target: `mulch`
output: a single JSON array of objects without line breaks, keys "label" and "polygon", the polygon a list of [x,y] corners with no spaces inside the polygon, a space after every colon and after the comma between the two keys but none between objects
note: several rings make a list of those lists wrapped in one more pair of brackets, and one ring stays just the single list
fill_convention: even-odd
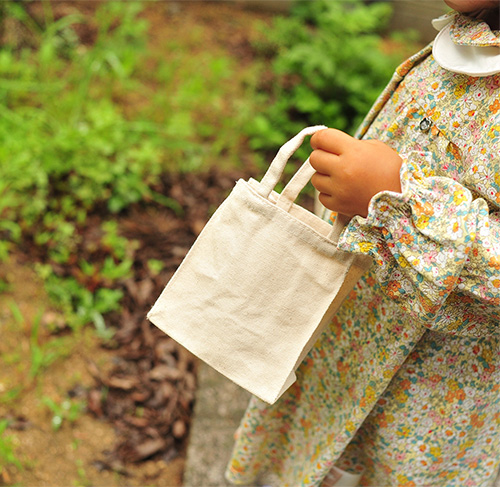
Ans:
[{"label": "mulch", "polygon": [[[126,476],[132,474],[131,465],[152,459],[168,461],[185,454],[195,399],[197,359],[147,320],[146,315],[215,210],[228,195],[239,178],[255,177],[254,169],[224,170],[215,167],[204,172],[190,173],[165,173],[154,190],[176,202],[179,207],[174,210],[152,201],[145,201],[133,205],[116,216],[119,234],[134,242],[131,276],[111,282],[96,272],[91,276],[82,274],[79,264],[82,260],[93,263],[97,269],[113,252],[102,245],[103,232],[100,225],[103,218],[110,219],[106,208],[95,209],[78,229],[79,237],[78,249],[65,265],[51,263],[53,272],[60,277],[72,277],[92,292],[102,287],[122,290],[124,294],[119,310],[105,315],[106,326],[116,330],[111,340],[103,341],[101,346],[113,350],[112,363],[103,371],[89,358],[87,368],[94,380],[94,385],[86,390],[83,386],[67,392],[70,397],[76,395],[86,399],[88,413],[113,425],[118,438],[112,450],[100,452],[93,465],[99,470],[110,470]],[[28,231],[19,249],[21,262],[50,262],[44,249],[34,244],[34,235],[30,236]],[[147,263],[153,259],[163,262],[163,270],[154,272]],[[52,333],[61,334],[72,332],[62,321]]]},{"label": "mulch", "polygon": [[[214,210],[229,193],[237,179],[249,176],[249,171],[222,171],[214,168],[204,173],[190,174],[166,174],[157,190],[166,196],[174,198],[182,208],[182,214],[154,203],[136,205],[118,218],[120,233],[128,238],[137,242],[134,258],[133,275],[119,284],[125,292],[121,310],[108,316],[106,322],[117,330],[109,346],[115,349],[116,355],[111,370],[101,372],[94,363],[89,363],[89,369],[95,380],[95,385],[87,392],[88,410],[94,415],[112,423],[116,429],[118,440],[113,451],[105,452],[95,466],[127,474],[126,465],[154,458],[168,461],[185,451],[195,399],[196,381],[196,358],[146,320],[146,314],[186,254]],[[146,263],[151,259],[160,260],[165,266],[159,274],[153,274]],[[91,225],[86,228],[90,235],[94,230]]]}]

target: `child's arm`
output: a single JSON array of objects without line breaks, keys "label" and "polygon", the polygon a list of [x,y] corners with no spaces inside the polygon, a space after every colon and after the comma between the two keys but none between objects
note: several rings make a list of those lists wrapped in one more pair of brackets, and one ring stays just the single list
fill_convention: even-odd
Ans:
[{"label": "child's arm", "polygon": [[[485,199],[475,198],[468,189],[454,179],[425,173],[422,168],[430,166],[431,153],[414,151],[400,156],[382,142],[355,140],[339,131],[325,130],[315,135],[312,142],[314,148],[311,163],[321,174],[315,175],[313,182],[319,191],[324,194],[321,201],[335,211],[354,216],[339,240],[339,248],[345,251],[370,254],[376,263],[375,270],[380,288],[421,325],[433,330],[454,334],[477,336],[498,332],[500,320],[500,212],[489,212]],[[490,148],[489,173],[500,174],[499,146],[478,140],[480,146]],[[486,130],[484,137],[489,138],[491,133]]]}]

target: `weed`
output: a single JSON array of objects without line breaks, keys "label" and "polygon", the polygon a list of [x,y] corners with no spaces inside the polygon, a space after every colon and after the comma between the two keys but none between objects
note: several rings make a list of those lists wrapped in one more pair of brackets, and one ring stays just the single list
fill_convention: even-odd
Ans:
[{"label": "weed", "polygon": [[[143,137],[142,131],[128,122],[120,109],[111,99],[111,87],[116,83],[126,83],[137,67],[144,44],[146,23],[137,19],[140,3],[131,2],[126,5],[107,4],[98,9],[99,35],[92,49],[79,49],[78,42],[66,43],[65,55],[61,54],[61,43],[74,24],[83,21],[80,16],[69,15],[53,22],[47,12],[46,26],[36,50],[6,48],[0,60],[0,76],[14,82],[0,85],[5,101],[0,111],[0,159],[10,164],[1,164],[0,211],[4,217],[0,233],[1,240],[18,241],[28,224],[36,244],[47,249],[50,258],[57,263],[66,263],[78,244],[76,225],[83,223],[89,212],[98,204],[105,201],[111,213],[115,213],[147,196],[160,171],[160,154],[158,145]],[[18,4],[7,4],[7,10],[12,9],[18,18],[27,19]],[[100,96],[102,90],[107,91],[108,97]],[[119,16],[119,26],[113,24]]]},{"label": "weed", "polygon": [[66,341],[64,337],[50,339],[45,342],[42,342],[39,335],[40,333],[40,326],[43,310],[37,314],[32,323],[29,342],[30,346],[30,367],[28,375],[30,379],[34,379],[39,376],[40,373],[58,359],[65,357],[70,352],[67,348]]},{"label": "weed", "polygon": [[147,262],[148,269],[149,271],[152,275],[156,275],[160,274],[160,273],[164,267],[164,265],[162,261],[155,259],[149,259]]},{"label": "weed", "polygon": [[77,459],[75,463],[77,470],[78,480],[73,482],[76,487],[89,487],[93,485],[93,482],[89,479],[85,470],[84,464],[82,460],[78,459]]},{"label": "weed", "polygon": [[3,404],[8,404],[17,400],[20,396],[24,389],[24,387],[20,385],[16,386],[15,386],[10,389],[4,391],[4,390],[0,391],[3,393],[0,396],[0,403]]},{"label": "weed", "polygon": [[[40,336],[40,328],[44,309],[40,309],[31,322],[28,322],[17,304],[12,299],[8,304],[13,319],[18,326],[29,326],[29,336],[30,364],[28,375],[29,379],[33,380],[45,369],[58,359],[66,356],[69,352],[67,348],[66,340],[64,337],[56,338],[50,338],[44,341]],[[5,393],[3,398],[6,402],[13,399],[19,395],[23,388],[21,387],[16,387]],[[14,351],[4,357],[6,363],[12,363],[22,362],[20,353]]]},{"label": "weed", "polygon": [[[9,282],[8,281],[1,278],[0,279],[0,294],[8,291],[11,287]],[[1,247],[1,243],[0,245]]]},{"label": "weed", "polygon": [[81,415],[84,411],[86,406],[84,401],[80,401],[65,399],[59,403],[47,396],[43,396],[41,400],[44,405],[51,411],[52,415],[51,424],[54,431],[59,430],[65,421],[69,422],[71,424],[75,422]]},{"label": "weed", "polygon": [[18,469],[22,469],[23,467],[22,463],[15,453],[14,441],[14,437],[5,433],[9,425],[9,421],[6,419],[0,419],[0,474],[2,474],[5,468],[9,466],[13,466]]},{"label": "weed", "polygon": [[24,325],[25,321],[24,317],[22,313],[22,312],[16,302],[12,300],[8,301],[8,306],[11,312],[12,317],[18,326]]},{"label": "weed", "polygon": [[120,289],[100,288],[93,291],[83,286],[74,277],[60,277],[53,274],[49,266],[38,265],[38,270],[45,279],[46,289],[51,300],[57,303],[62,312],[69,327],[75,330],[81,329],[85,325],[89,323],[93,323],[99,337],[105,340],[109,340],[113,336],[114,332],[112,329],[106,328],[103,315],[109,312],[119,309],[120,303],[124,292]]}]

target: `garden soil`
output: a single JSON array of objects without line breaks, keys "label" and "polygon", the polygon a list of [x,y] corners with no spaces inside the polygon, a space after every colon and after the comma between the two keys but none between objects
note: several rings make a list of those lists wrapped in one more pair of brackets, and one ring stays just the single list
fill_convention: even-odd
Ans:
[{"label": "garden soil", "polygon": [[89,364],[94,363],[102,367],[103,372],[112,368],[115,351],[103,349],[93,330],[89,328],[76,335],[70,334],[58,337],[63,349],[58,351],[54,362],[33,377],[26,373],[33,359],[32,328],[38,320],[42,327],[37,342],[42,347],[49,339],[49,333],[42,325],[58,320],[57,313],[49,309],[42,285],[28,263],[20,256],[14,256],[9,263],[0,265],[0,275],[9,282],[9,291],[0,295],[0,313],[2,369],[0,373],[0,394],[17,387],[23,388],[16,399],[0,405],[0,418],[6,418],[11,422],[3,437],[12,437],[12,446],[22,468],[6,467],[0,478],[0,485],[45,486],[57,487],[71,485],[116,486],[132,486],[155,485],[155,481],[162,480],[159,485],[181,485],[183,466],[183,450],[169,462],[159,460],[134,464],[131,469],[126,469],[123,464],[106,468],[105,460],[116,446],[117,436],[113,424],[103,419],[99,419],[83,410],[73,423],[63,420],[60,430],[54,431],[52,424],[52,411],[42,403],[43,399],[49,397],[59,404],[68,399],[75,403],[85,403],[88,390],[95,386],[95,382],[89,370]]},{"label": "garden soil", "polygon": [[[0,465],[0,485],[44,486],[59,487],[70,485],[95,486],[181,486],[184,461],[196,388],[196,362],[192,356],[146,321],[145,315],[203,227],[212,212],[227,195],[238,178],[253,176],[251,168],[230,171],[213,168],[202,174],[166,174],[155,190],[176,200],[182,208],[182,215],[156,205],[136,205],[118,218],[120,233],[136,242],[133,275],[121,284],[125,294],[122,309],[106,317],[106,323],[117,331],[108,342],[99,341],[92,326],[76,332],[68,330],[63,318],[50,304],[33,268],[40,254],[35,245],[23,244],[8,262],[0,265],[0,276],[10,287],[0,295],[0,355],[3,359],[0,374],[0,421],[7,418],[9,425],[0,440],[0,457],[10,450],[22,467]],[[250,30],[254,19],[270,20],[272,14],[244,9],[238,2],[151,2],[144,14],[151,23],[150,48],[156,49],[170,39],[180,42],[195,28],[202,33],[193,49],[223,49],[239,63],[251,62]],[[100,257],[94,245],[101,216],[96,212],[82,231],[79,258],[91,261]],[[67,14],[76,5],[91,12],[93,2],[54,2],[55,17]],[[76,264],[53,269],[60,275],[82,279]],[[153,258],[165,264],[161,272],[153,273],[147,264]],[[85,283],[89,290],[101,285],[90,277]],[[92,43],[93,32],[79,32],[80,37]]]}]

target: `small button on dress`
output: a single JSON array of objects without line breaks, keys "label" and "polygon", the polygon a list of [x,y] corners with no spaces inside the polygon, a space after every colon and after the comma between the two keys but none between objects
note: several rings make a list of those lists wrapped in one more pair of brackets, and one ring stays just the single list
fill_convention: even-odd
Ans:
[{"label": "small button on dress", "polygon": [[423,132],[428,132],[430,129],[432,125],[432,121],[426,118],[425,118],[420,122],[419,127],[419,129]]}]

